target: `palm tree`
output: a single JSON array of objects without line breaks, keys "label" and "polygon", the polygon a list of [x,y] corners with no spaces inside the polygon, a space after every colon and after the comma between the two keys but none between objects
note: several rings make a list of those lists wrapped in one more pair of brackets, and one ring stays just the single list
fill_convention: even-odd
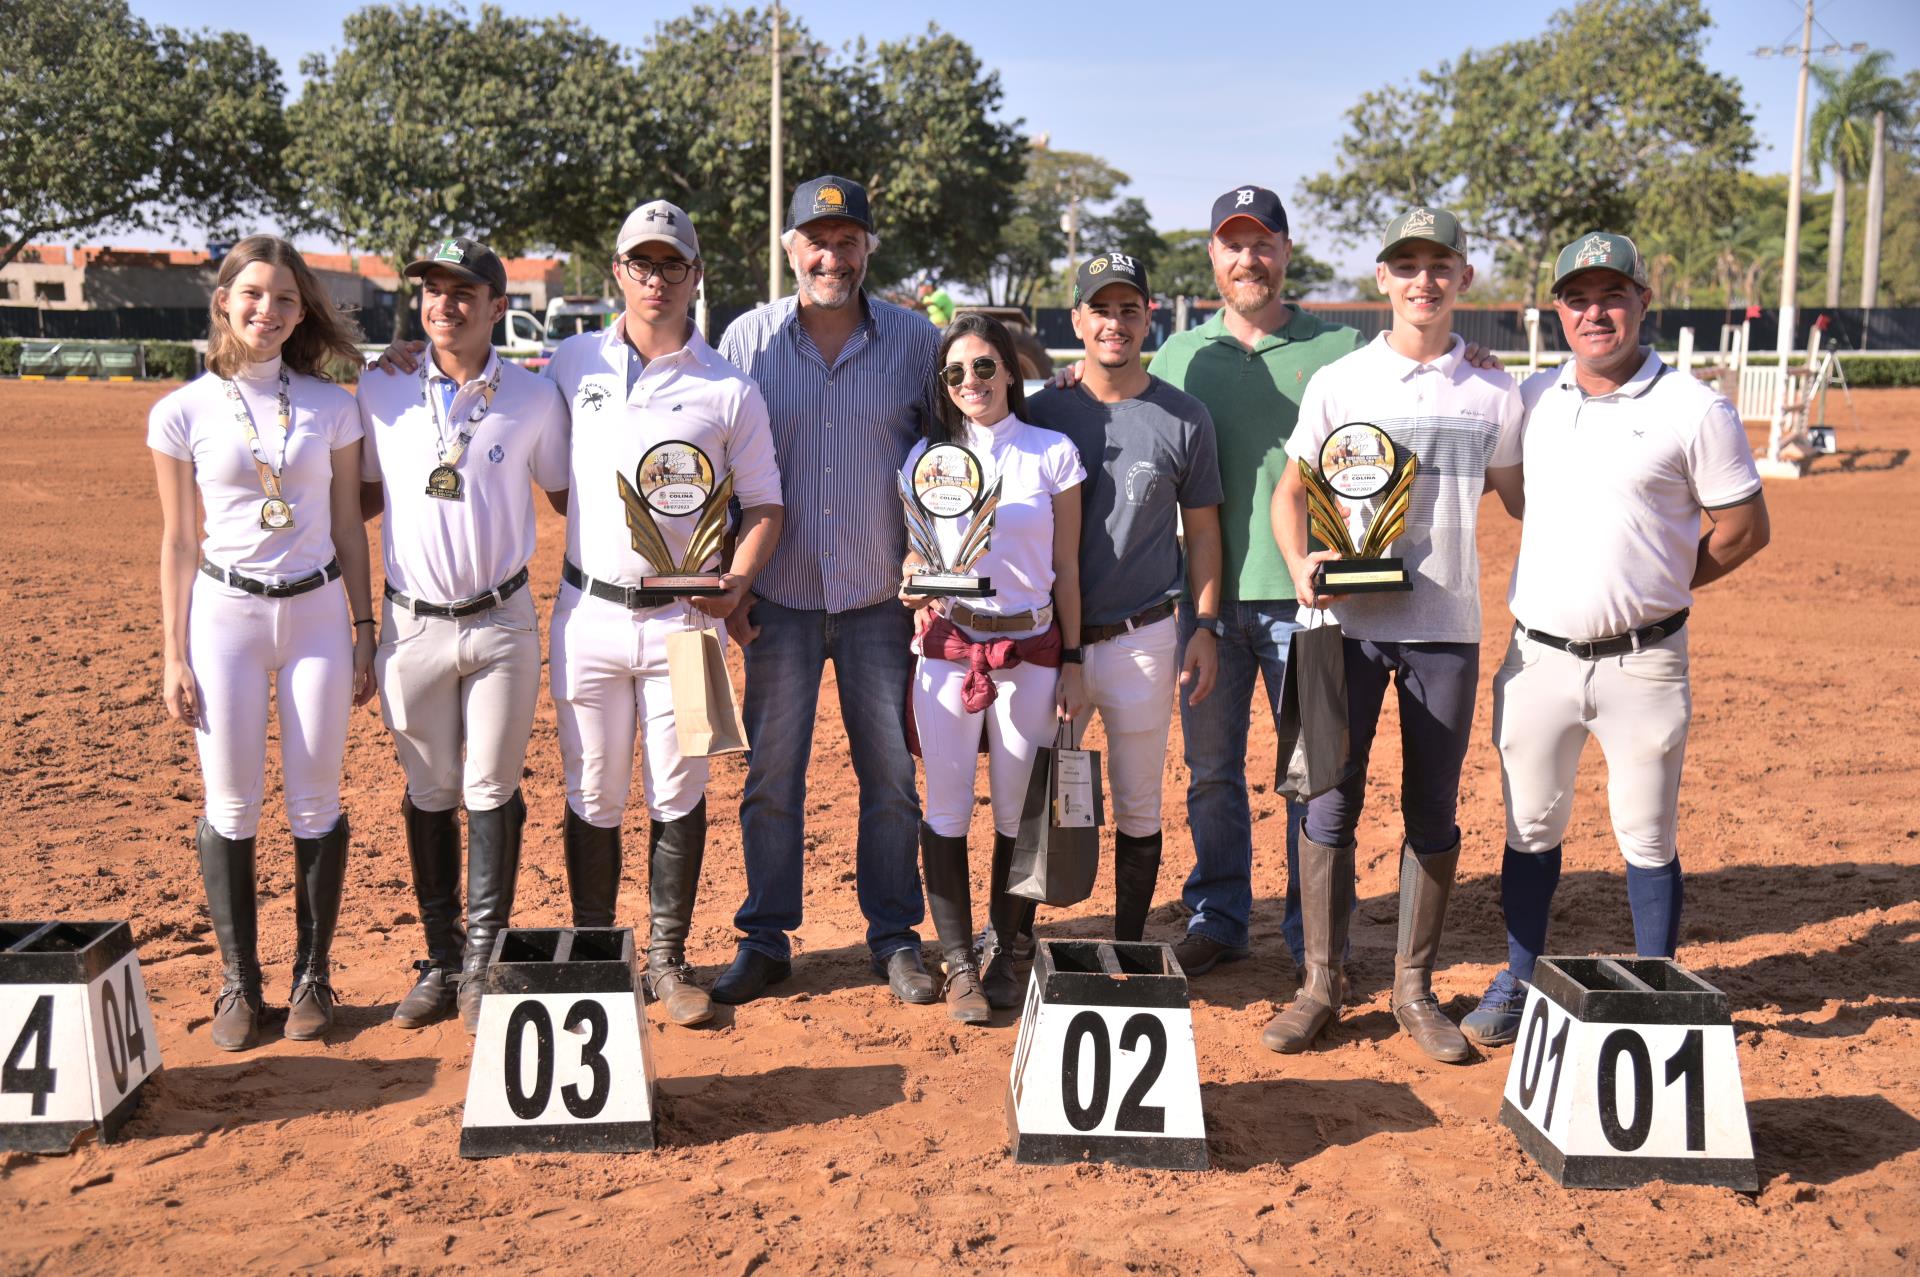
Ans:
[{"label": "palm tree", "polygon": [[1828,308],[1839,306],[1845,243],[1847,182],[1865,176],[1871,160],[1874,114],[1883,112],[1890,124],[1905,125],[1908,104],[1901,82],[1884,74],[1893,55],[1878,49],[1865,56],[1844,74],[1832,67],[1815,65],[1809,68],[1823,95],[1812,116],[1810,161],[1815,181],[1820,180],[1823,165],[1831,164],[1835,174],[1826,302]]}]

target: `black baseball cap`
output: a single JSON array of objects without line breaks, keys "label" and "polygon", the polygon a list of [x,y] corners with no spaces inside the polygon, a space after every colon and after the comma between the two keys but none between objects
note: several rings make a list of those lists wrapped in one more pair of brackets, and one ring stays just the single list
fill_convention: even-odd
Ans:
[{"label": "black baseball cap", "polygon": [[1236,217],[1249,217],[1271,233],[1283,236],[1289,235],[1287,215],[1279,197],[1272,190],[1251,185],[1233,188],[1214,201],[1211,220],[1211,233],[1217,234],[1226,222]]},{"label": "black baseball cap", "polygon": [[1128,285],[1137,290],[1143,299],[1150,302],[1151,296],[1144,266],[1136,256],[1118,252],[1109,252],[1095,256],[1080,264],[1076,271],[1073,301],[1075,305],[1085,304],[1100,290],[1110,284],[1118,283]]},{"label": "black baseball cap", "polygon": [[507,276],[502,261],[489,247],[466,236],[442,239],[421,258],[407,265],[403,273],[409,277],[423,277],[430,269],[441,268],[469,281],[487,284],[497,296],[507,293]]},{"label": "black baseball cap", "polygon": [[840,218],[854,222],[873,233],[867,193],[859,183],[828,174],[803,183],[794,191],[786,219],[786,229],[793,229],[812,221],[828,218]]}]

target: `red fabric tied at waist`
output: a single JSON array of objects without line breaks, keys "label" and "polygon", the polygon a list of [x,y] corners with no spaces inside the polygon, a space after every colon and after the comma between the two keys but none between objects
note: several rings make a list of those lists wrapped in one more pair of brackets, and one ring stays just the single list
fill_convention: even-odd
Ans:
[{"label": "red fabric tied at waist", "polygon": [[989,671],[1030,663],[1049,668],[1058,668],[1063,644],[1057,623],[1040,634],[1020,639],[997,638],[975,641],[945,616],[935,618],[921,638],[921,650],[924,657],[967,664],[970,668],[962,686],[962,703],[968,713],[980,713],[997,698],[997,690]]}]

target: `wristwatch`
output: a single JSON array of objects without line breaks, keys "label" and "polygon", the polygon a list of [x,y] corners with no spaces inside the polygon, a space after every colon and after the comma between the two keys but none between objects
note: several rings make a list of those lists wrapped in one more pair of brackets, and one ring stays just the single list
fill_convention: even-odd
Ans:
[{"label": "wristwatch", "polygon": [[1084,663],[1084,647],[1064,647],[1060,649],[1059,658],[1062,664],[1073,664],[1078,665]]},{"label": "wristwatch", "polygon": [[1196,628],[1211,633],[1217,638],[1224,638],[1226,629],[1224,622],[1218,616],[1196,615],[1195,620]]}]

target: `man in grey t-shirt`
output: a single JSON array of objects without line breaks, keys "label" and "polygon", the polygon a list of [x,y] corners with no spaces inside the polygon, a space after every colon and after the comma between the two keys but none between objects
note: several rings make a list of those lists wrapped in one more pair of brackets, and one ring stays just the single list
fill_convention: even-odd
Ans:
[{"label": "man in grey t-shirt", "polygon": [[[1109,790],[1115,815],[1115,938],[1140,940],[1155,888],[1161,854],[1161,797],[1174,690],[1185,687],[1191,703],[1202,702],[1213,688],[1221,574],[1219,505],[1223,497],[1211,418],[1199,400],[1150,375],[1140,361],[1150,305],[1145,269],[1128,254],[1112,252],[1093,257],[1078,269],[1072,323],[1086,350],[1083,376],[1076,386],[1043,391],[1028,401],[1028,420],[1072,438],[1090,477],[1083,486],[1081,561],[1082,637],[1088,708],[1075,725],[1081,730],[1097,708],[1106,731]],[[1181,653],[1174,615],[1175,602],[1190,587],[1201,627]]]}]

